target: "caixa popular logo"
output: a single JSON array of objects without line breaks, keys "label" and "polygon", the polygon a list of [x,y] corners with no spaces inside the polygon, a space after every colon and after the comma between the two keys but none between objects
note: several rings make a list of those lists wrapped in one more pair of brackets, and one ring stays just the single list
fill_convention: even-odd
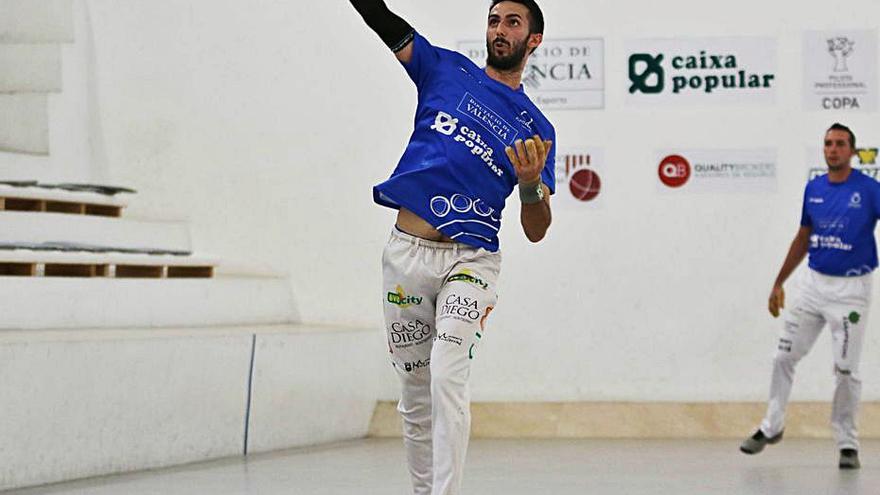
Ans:
[{"label": "caixa popular logo", "polygon": [[450,136],[454,133],[458,126],[459,119],[455,118],[451,115],[445,112],[440,111],[435,118],[434,123],[429,127],[433,130],[435,130],[443,135]]},{"label": "caixa popular logo", "polygon": [[695,54],[689,55],[668,55],[661,53],[634,53],[629,58],[630,93],[658,94],[670,91],[674,94],[693,92],[711,93],[722,90],[763,89],[771,88],[775,78],[775,74],[763,73],[752,73],[740,66],[736,54],[712,54],[702,50]]},{"label": "caixa popular logo", "polygon": [[[495,176],[499,178],[503,177],[504,173],[503,167],[495,162],[494,154],[495,154],[494,148],[486,142],[480,133],[465,125],[460,125],[460,120],[443,111],[439,111],[435,118],[434,122],[429,128],[443,135],[452,137],[454,142],[458,143],[472,155],[479,158],[488,170],[490,170]],[[488,121],[492,121],[488,116],[482,115]],[[481,124],[483,128],[487,126]],[[496,124],[499,128],[501,124]],[[514,137],[518,134],[513,133]]]}]

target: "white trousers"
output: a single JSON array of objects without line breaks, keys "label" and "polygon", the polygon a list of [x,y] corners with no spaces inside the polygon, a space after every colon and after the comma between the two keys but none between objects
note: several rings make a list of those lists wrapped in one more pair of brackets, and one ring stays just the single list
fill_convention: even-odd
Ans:
[{"label": "white trousers", "polygon": [[486,318],[496,303],[495,287],[500,269],[500,254],[455,243],[432,242],[408,235],[395,229],[383,253],[383,292],[385,324],[391,361],[399,377],[402,387],[398,410],[402,416],[404,441],[414,495],[456,495],[460,493],[464,463],[470,431],[470,400],[468,383],[471,363],[484,330]]},{"label": "white trousers", "polygon": [[834,394],[831,421],[838,447],[858,449],[856,418],[861,392],[859,365],[870,302],[872,280],[870,274],[856,277],[835,277],[824,275],[813,270],[807,270],[799,279],[799,294],[785,315],[783,327],[774,361],[767,413],[761,425],[762,432],[770,438],[783,430],[785,412],[791,392],[795,368],[800,359],[810,351],[823,327],[827,325],[831,331],[836,383]]}]

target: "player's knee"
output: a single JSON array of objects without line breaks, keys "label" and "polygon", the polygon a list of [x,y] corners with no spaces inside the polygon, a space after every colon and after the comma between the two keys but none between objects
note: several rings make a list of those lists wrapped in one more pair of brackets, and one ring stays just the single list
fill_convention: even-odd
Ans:
[{"label": "player's knee", "polygon": [[429,387],[420,387],[415,390],[404,390],[400,401],[398,402],[397,409],[402,418],[404,426],[404,431],[408,438],[416,438],[422,436],[426,429],[430,435],[431,417],[431,401]]},{"label": "player's knee", "polygon": [[850,364],[852,363],[842,362],[839,361],[835,363],[834,369],[834,373],[837,377],[839,379],[854,381],[858,382],[860,380],[857,369]]},{"label": "player's knee", "polygon": [[795,364],[801,359],[803,355],[795,346],[793,341],[784,337],[779,339],[776,352],[774,359],[776,364],[789,366],[793,366]]},{"label": "player's knee", "polygon": [[432,388],[438,388],[442,389],[462,387],[466,386],[468,370],[467,366],[460,363],[456,360],[435,359],[432,363],[431,368],[431,376]]},{"label": "player's knee", "polygon": [[779,349],[776,353],[774,357],[774,363],[776,366],[789,367],[789,368],[793,367],[798,363],[802,356],[795,352],[790,350],[788,351]]}]

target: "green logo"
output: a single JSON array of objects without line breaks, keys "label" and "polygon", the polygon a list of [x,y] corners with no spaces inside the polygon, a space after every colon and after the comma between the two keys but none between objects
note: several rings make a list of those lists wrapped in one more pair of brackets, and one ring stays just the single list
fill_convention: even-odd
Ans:
[{"label": "green logo", "polygon": [[628,76],[630,81],[629,93],[658,94],[667,92],[671,88],[671,94],[682,94],[696,92],[710,94],[720,90],[745,90],[768,89],[773,88],[775,73],[753,73],[742,67],[734,54],[710,53],[702,49],[698,53],[687,55],[636,53],[630,55]]},{"label": "green logo", "polygon": [[423,299],[422,297],[407,295],[402,287],[399,284],[396,288],[396,292],[389,292],[387,295],[387,300],[389,303],[397,305],[403,308],[413,305],[420,305]]},{"label": "green logo", "polygon": [[858,312],[853,311],[848,315],[848,319],[852,324],[856,324],[858,323],[860,319],[860,315]]},{"label": "green logo", "polygon": [[447,280],[447,282],[462,281],[468,282],[481,287],[482,289],[487,289],[489,285],[479,278],[473,275],[473,271],[465,269],[460,272],[451,276]]},{"label": "green logo", "polygon": [[[632,84],[628,91],[633,94],[637,91],[647,94],[655,94],[660,93],[664,90],[665,84],[665,72],[662,66],[664,56],[661,54],[654,56],[643,53],[638,53],[631,56],[629,60],[629,77]],[[654,76],[653,84],[648,82]]]}]

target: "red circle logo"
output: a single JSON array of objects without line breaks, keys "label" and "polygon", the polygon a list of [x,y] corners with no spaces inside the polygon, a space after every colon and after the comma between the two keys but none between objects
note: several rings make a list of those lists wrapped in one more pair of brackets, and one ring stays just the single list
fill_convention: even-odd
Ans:
[{"label": "red circle logo", "polygon": [[674,188],[681,187],[689,180],[691,173],[691,167],[688,161],[683,157],[679,155],[671,155],[664,158],[661,162],[658,169],[659,178],[666,186]]},{"label": "red circle logo", "polygon": [[585,202],[590,201],[597,197],[601,189],[601,181],[597,173],[589,169],[582,169],[575,172],[570,179],[569,184],[569,188],[573,196],[577,199]]}]

